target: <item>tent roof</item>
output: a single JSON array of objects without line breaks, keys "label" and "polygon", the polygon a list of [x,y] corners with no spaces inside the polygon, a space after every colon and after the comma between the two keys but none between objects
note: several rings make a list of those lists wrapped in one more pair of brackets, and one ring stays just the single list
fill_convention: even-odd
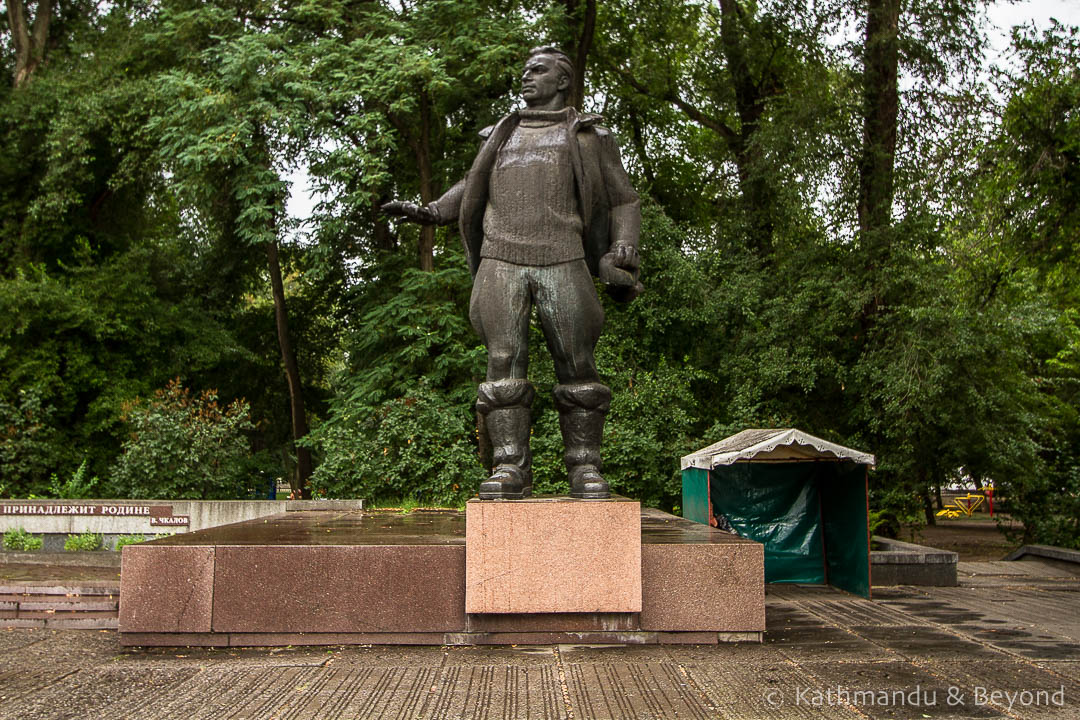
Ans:
[{"label": "tent roof", "polygon": [[690,467],[709,469],[722,465],[750,462],[779,462],[838,461],[847,460],[866,465],[875,465],[875,456],[826,441],[796,429],[783,429],[748,429],[726,438],[681,459],[681,468],[686,469]]}]

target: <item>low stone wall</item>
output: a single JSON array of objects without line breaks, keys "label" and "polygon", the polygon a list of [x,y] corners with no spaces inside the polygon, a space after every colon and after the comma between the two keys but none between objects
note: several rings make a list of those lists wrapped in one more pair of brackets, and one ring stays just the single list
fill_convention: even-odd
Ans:
[{"label": "low stone wall", "polygon": [[30,533],[43,536],[43,551],[61,551],[68,535],[90,532],[103,534],[106,548],[113,548],[119,536],[140,534],[148,536],[194,531],[286,512],[310,510],[358,510],[363,508],[363,500],[63,500],[16,500],[0,500],[0,533],[13,529],[22,528]]},{"label": "low stone wall", "polygon": [[1080,564],[1080,551],[1056,546],[1040,545],[1023,545],[1002,559],[1007,561],[1022,560],[1027,558],[1049,560],[1066,563]]},{"label": "low stone wall", "polygon": [[905,585],[928,586],[957,586],[957,553],[877,536],[873,536],[873,544],[880,549],[871,549],[871,578],[873,586]]}]

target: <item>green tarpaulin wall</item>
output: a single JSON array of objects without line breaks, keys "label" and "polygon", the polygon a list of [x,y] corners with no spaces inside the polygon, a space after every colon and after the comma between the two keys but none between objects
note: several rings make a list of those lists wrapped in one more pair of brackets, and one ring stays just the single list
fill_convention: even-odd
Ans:
[{"label": "green tarpaulin wall", "polygon": [[708,525],[710,500],[713,514],[724,516],[739,535],[762,543],[765,547],[765,582],[829,584],[864,597],[870,596],[870,573],[866,467],[852,462],[821,462],[757,463],[749,462],[717,467],[710,471],[691,467],[683,471],[683,516]]}]

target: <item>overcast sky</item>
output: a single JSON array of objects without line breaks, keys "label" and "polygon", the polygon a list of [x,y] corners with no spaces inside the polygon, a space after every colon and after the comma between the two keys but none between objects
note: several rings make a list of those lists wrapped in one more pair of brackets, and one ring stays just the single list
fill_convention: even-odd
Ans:
[{"label": "overcast sky", "polygon": [[[1080,0],[1022,0],[1014,3],[999,1],[989,9],[989,18],[994,27],[990,31],[992,50],[990,56],[999,55],[1008,49],[1010,30],[1015,25],[1033,22],[1040,28],[1049,27],[1051,17],[1066,25],[1080,25]],[[292,217],[303,220],[310,217],[315,202],[311,196],[306,168],[300,168],[288,178],[291,184],[291,195],[287,205],[287,212]]]}]

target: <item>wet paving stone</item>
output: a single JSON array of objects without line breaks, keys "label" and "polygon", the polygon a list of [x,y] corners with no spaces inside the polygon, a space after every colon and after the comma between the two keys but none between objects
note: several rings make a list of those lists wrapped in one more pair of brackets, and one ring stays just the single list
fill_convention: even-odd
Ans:
[{"label": "wet paving stone", "polygon": [[980,660],[1000,658],[1002,654],[989,647],[937,628],[923,626],[910,625],[906,626],[857,626],[850,629],[861,637],[909,659],[919,659],[931,657],[953,660]]},{"label": "wet paving stone", "polygon": [[1006,714],[1011,713],[1027,718],[1075,718],[1080,715],[1080,683],[1065,677],[1051,669],[1039,667],[1030,661],[1008,659],[982,662],[975,664],[962,661],[951,662],[931,659],[927,665],[937,675],[947,679],[949,683],[965,690],[963,704],[969,706],[988,705]]},{"label": "wet paving stone", "polygon": [[810,659],[817,661],[830,660],[840,662],[851,662],[881,660],[896,660],[900,658],[894,651],[845,628],[829,626],[802,626],[766,634],[766,643],[778,649],[786,657],[793,660]]},{"label": "wet paving stone", "polygon": [[[653,646],[507,646],[503,647],[369,646],[250,648],[121,648],[115,631],[24,629],[0,631],[0,720],[173,720],[324,720],[379,718],[589,720],[593,718],[724,718],[754,720],[881,718],[993,718],[1078,720],[1080,709],[1080,582],[1021,575],[973,577],[972,583],[952,588],[875,588],[872,602],[825,587],[771,586],[767,589],[765,643]],[[1021,703],[1024,691],[1046,698],[1060,690],[1062,703]],[[949,705],[950,689],[964,698]]]},{"label": "wet paving stone", "polygon": [[945,720],[1007,717],[992,706],[964,703],[960,700],[963,696],[972,697],[973,689],[957,686],[928,669],[902,662],[837,664],[807,663],[800,666],[814,678],[813,684],[797,688],[793,703],[800,706],[829,710],[840,706],[856,709],[862,716],[881,720],[900,718],[931,718]]}]

